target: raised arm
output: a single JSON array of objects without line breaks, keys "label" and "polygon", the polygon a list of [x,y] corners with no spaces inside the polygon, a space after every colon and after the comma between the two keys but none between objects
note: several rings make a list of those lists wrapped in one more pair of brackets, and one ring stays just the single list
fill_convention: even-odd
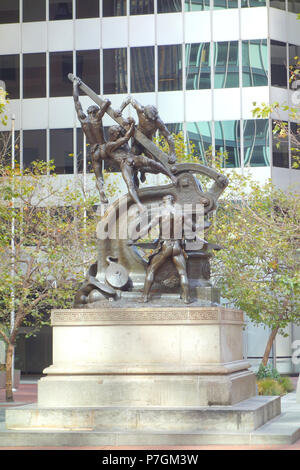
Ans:
[{"label": "raised arm", "polygon": [[79,100],[79,87],[80,83],[81,83],[79,79],[75,78],[73,81],[73,97],[78,118],[81,121],[87,118],[84,112],[83,111],[81,104]]},{"label": "raised arm", "polygon": [[106,99],[104,104],[99,110],[97,114],[97,119],[100,120],[102,119],[107,110],[110,106],[111,105],[111,101],[107,99]]}]

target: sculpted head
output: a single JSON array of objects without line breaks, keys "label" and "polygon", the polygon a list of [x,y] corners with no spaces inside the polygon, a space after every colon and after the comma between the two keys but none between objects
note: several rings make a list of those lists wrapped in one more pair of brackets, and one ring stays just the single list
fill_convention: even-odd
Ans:
[{"label": "sculpted head", "polygon": [[146,116],[149,120],[156,120],[158,117],[158,111],[156,107],[152,105],[148,105],[144,107],[144,112]]},{"label": "sculpted head", "polygon": [[109,139],[110,141],[114,141],[123,136],[124,132],[122,127],[119,125],[113,125],[108,129],[108,133]]},{"label": "sculpted head", "polygon": [[88,107],[87,112],[89,116],[95,117],[99,110],[99,107],[95,105],[92,105]]},{"label": "sculpted head", "polygon": [[174,197],[170,194],[168,194],[162,197],[162,199],[163,203],[167,205],[168,204],[173,204],[174,202]]}]

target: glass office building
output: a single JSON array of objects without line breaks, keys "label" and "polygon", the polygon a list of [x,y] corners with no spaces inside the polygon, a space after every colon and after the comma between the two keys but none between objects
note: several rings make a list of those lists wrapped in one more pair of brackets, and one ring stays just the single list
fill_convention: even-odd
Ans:
[{"label": "glass office building", "polygon": [[[90,164],[83,165],[84,148],[82,132],[74,111],[72,85],[67,77],[69,71],[79,76],[97,93],[111,100],[113,108],[117,109],[128,94],[133,94],[142,105],[153,104],[157,106],[161,117],[172,132],[182,131],[187,141],[193,143],[200,162],[206,163],[206,154],[210,150],[227,154],[226,168],[250,168],[260,182],[271,176],[275,183],[284,187],[299,182],[299,170],[292,170],[292,157],[289,141],[278,149],[272,133],[274,119],[288,120],[286,113],[267,119],[255,119],[252,113],[253,103],[274,102],[292,104],[294,90],[289,82],[288,70],[300,53],[299,0],[21,0],[0,0],[0,85],[3,81],[10,98],[9,112],[16,115],[16,128],[19,133],[19,157],[21,166],[26,167],[35,159],[53,160],[60,175],[79,173],[85,168],[90,172]],[[92,103],[88,97],[81,96],[82,106],[86,108]],[[106,116],[103,125],[108,126],[114,122]],[[259,334],[253,334],[252,345],[256,342]],[[124,113],[135,115],[128,106]],[[0,131],[8,131],[0,124]]]}]

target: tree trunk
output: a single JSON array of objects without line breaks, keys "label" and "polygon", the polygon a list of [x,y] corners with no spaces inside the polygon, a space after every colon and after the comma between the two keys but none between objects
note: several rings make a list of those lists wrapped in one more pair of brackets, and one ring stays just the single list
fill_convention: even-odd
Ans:
[{"label": "tree trunk", "polygon": [[279,328],[280,327],[277,327],[272,330],[267,343],[262,361],[263,366],[265,366],[266,368],[268,361],[269,357],[272,346],[278,332]]},{"label": "tree trunk", "polygon": [[8,402],[12,402],[14,401],[13,397],[12,382],[12,368],[13,354],[14,348],[13,344],[9,343],[7,346],[6,355],[6,401]]}]

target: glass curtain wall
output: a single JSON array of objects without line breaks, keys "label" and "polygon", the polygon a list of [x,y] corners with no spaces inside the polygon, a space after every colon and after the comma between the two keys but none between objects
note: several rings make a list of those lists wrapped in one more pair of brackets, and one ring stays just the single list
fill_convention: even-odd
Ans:
[{"label": "glass curtain wall", "polygon": [[198,156],[201,164],[207,164],[207,157],[208,157],[207,153],[212,145],[212,122],[192,122],[186,124],[187,135],[187,139],[191,145],[192,143],[194,147],[194,155]]},{"label": "glass curtain wall", "polygon": [[270,162],[269,145],[269,120],[252,120],[245,120],[243,124],[244,128],[243,130],[244,134],[244,165],[247,166],[256,167],[269,166]]},{"label": "glass curtain wall", "polygon": [[118,94],[127,93],[127,48],[118,48],[116,49],[103,49],[103,57],[104,71],[103,69],[104,94]]},{"label": "glass curtain wall", "polygon": [[271,85],[278,87],[287,88],[287,81],[288,81],[287,77],[288,73],[287,54],[287,44],[279,41],[271,40]]},{"label": "glass curtain wall", "polygon": [[130,0],[130,15],[136,15],[153,14],[154,12],[154,0]]},{"label": "glass curtain wall", "polygon": [[80,19],[83,18],[89,18],[98,17],[99,15],[99,0],[76,0],[76,18]]},{"label": "glass curtain wall", "polygon": [[242,42],[242,49],[243,71],[243,87],[256,86],[268,86],[268,53],[267,40],[265,39],[263,40],[251,40]]},{"label": "glass curtain wall", "polygon": [[283,10],[287,9],[285,7],[285,0],[270,0],[270,5],[271,7]]},{"label": "glass curtain wall", "polygon": [[19,0],[1,0],[0,3],[0,23],[3,24],[14,23],[18,23],[19,21]]},{"label": "glass curtain wall", "polygon": [[211,89],[211,64],[210,47],[210,43],[200,43],[196,44],[186,44],[186,90],[205,89]]},{"label": "glass curtain wall", "polygon": [[59,0],[49,0],[49,19],[52,20],[65,20],[72,19],[72,0],[63,1]]},{"label": "glass curtain wall", "polygon": [[30,167],[33,161],[39,160],[46,161],[46,129],[42,129],[38,130],[23,130],[23,169]]},{"label": "glass curtain wall", "polygon": [[198,11],[209,10],[210,8],[210,0],[185,0],[185,6],[184,4],[185,11]]},{"label": "glass curtain wall", "polygon": [[215,88],[228,88],[239,87],[239,60],[238,45],[238,41],[231,41],[229,42],[220,42],[214,43],[214,52],[215,74]]},{"label": "glass curtain wall", "polygon": [[266,0],[242,0],[241,5],[243,7],[253,7],[266,6]]},{"label": "glass curtain wall", "polygon": [[155,90],[155,76],[154,53],[154,49],[153,45],[148,47],[136,47],[130,48],[131,64],[131,93],[154,92]]},{"label": "glass curtain wall", "polygon": [[23,0],[23,22],[45,21],[46,17],[46,1],[44,0]]},{"label": "glass curtain wall", "polygon": [[158,46],[158,91],[173,91],[182,89],[182,44],[178,45]]},{"label": "glass curtain wall", "polygon": [[240,150],[240,121],[230,120],[226,121],[215,121],[215,150],[223,156],[224,166],[230,168],[237,167],[241,167]]},{"label": "glass curtain wall", "polygon": [[103,17],[121,16],[125,16],[126,14],[126,0],[103,0]]},{"label": "glass curtain wall", "polygon": [[160,13],[167,13],[178,12],[182,11],[182,9],[181,0],[157,0],[157,12]]},{"label": "glass curtain wall", "polygon": [[223,9],[234,8],[238,8],[238,0],[214,0],[214,9]]}]

